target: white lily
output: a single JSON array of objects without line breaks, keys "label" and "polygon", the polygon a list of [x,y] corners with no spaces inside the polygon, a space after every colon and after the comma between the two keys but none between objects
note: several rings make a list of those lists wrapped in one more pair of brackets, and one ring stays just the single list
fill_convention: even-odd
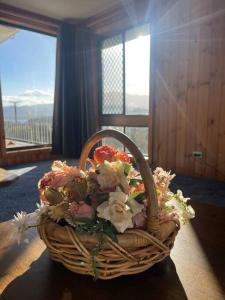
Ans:
[{"label": "white lily", "polygon": [[105,219],[110,221],[115,227],[118,231],[119,232],[123,232],[128,228],[133,228],[132,216],[133,216],[129,206],[125,204],[127,200],[127,195],[120,190],[121,189],[117,187],[117,188],[116,192],[111,192],[109,195],[109,200],[104,202],[100,205],[97,208],[98,216]]}]

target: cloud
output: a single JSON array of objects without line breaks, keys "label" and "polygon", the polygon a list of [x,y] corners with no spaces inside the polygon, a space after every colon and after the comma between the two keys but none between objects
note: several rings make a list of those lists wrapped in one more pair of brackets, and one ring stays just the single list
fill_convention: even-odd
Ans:
[{"label": "cloud", "polygon": [[54,95],[52,91],[48,90],[39,90],[35,89],[33,90],[27,90],[20,94],[15,96],[2,96],[3,100],[3,106],[8,106],[15,102],[20,106],[28,105],[28,106],[32,105],[43,104],[49,104],[53,103],[54,97]]}]

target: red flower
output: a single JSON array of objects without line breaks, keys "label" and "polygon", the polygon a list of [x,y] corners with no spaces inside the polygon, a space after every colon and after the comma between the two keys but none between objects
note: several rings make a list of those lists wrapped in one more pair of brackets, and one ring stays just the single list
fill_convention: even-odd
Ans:
[{"label": "red flower", "polygon": [[115,148],[111,146],[105,145],[103,146],[101,146],[95,149],[94,154],[94,160],[98,163],[102,163],[106,160],[110,162],[115,161],[114,156],[116,153],[117,152]]},{"label": "red flower", "polygon": [[114,159],[117,161],[118,160],[123,162],[130,163],[130,159],[127,153],[122,151],[117,151],[114,156]]}]

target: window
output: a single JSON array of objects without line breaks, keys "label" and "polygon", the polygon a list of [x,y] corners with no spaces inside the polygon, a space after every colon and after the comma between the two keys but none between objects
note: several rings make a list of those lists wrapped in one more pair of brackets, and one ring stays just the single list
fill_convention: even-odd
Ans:
[{"label": "window", "polygon": [[[143,154],[148,155],[148,142],[150,95],[150,35],[149,24],[145,24],[115,36],[103,40],[101,48],[102,84],[102,98],[100,123],[103,128],[113,128],[126,133],[139,147]],[[115,143],[115,141],[107,139],[105,142]]]},{"label": "window", "polygon": [[[124,150],[124,146],[118,141],[112,138],[104,138],[103,140],[103,144],[107,144],[108,145],[113,146],[117,149],[122,150]],[[112,129],[117,130],[124,133],[124,127],[116,126],[103,126],[101,127],[102,131],[104,129]]]},{"label": "window", "polygon": [[[114,129],[124,133],[133,141],[134,141],[136,145],[137,145],[144,155],[147,155],[148,153],[148,143],[145,141],[148,141],[148,128],[146,127],[131,127],[125,126],[127,127],[107,126],[103,126],[100,128],[105,129]],[[105,138],[103,142],[103,144],[107,144],[116,147],[117,149],[124,150],[124,148],[122,144],[112,138]]]},{"label": "window", "polygon": [[2,98],[6,144],[7,149],[13,149],[19,147],[30,147],[51,144],[52,124],[54,91],[55,77],[56,43],[56,38],[48,35],[34,32],[13,27],[0,25],[0,58],[1,82]]}]

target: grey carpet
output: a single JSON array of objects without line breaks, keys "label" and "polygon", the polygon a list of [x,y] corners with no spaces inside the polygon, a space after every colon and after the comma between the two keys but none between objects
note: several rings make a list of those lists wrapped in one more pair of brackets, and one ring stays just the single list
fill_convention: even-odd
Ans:
[{"label": "grey carpet", "polygon": [[[0,222],[2,222],[11,219],[17,211],[24,211],[31,212],[34,210],[39,199],[38,195],[37,184],[38,180],[42,177],[44,173],[50,170],[51,161],[45,161],[41,162],[21,165],[9,168],[19,175],[19,178],[8,186],[0,187],[0,203],[1,207],[0,212]],[[219,182],[207,179],[201,178],[182,176],[176,176],[171,186],[172,192],[177,189],[181,189],[186,197],[190,197],[192,200],[207,203],[211,203],[220,206],[225,206],[225,182]],[[75,160],[67,160],[71,164],[75,164]]]},{"label": "grey carpet", "polygon": [[[11,219],[16,212],[21,211],[32,212],[36,208],[36,204],[39,200],[39,196],[37,186],[38,181],[46,172],[50,171],[52,161],[45,161],[41,162],[27,164],[21,164],[17,166],[9,168],[18,175],[19,175],[18,179],[9,185],[0,188],[0,203],[1,207],[0,212],[0,222],[2,222]],[[68,160],[69,164],[74,164],[76,160]]]}]

